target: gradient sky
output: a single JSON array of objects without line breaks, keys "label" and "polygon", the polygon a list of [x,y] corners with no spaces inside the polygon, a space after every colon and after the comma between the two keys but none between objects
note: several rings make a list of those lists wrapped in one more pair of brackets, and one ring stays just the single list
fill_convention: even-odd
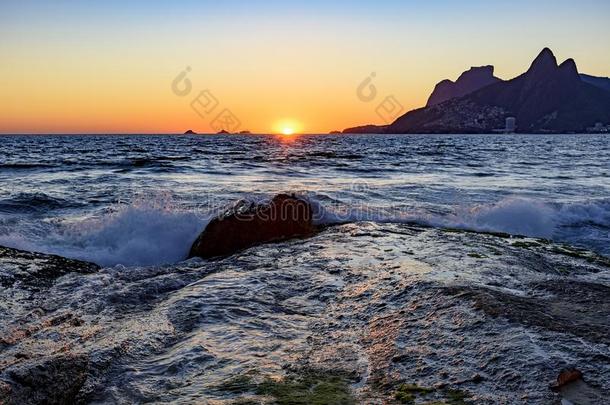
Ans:
[{"label": "gradient sky", "polygon": [[[214,114],[227,107],[243,122],[240,129],[261,132],[277,131],[288,125],[301,132],[320,133],[364,123],[382,123],[374,109],[386,95],[394,95],[408,110],[424,105],[435,84],[443,78],[454,79],[471,66],[495,64],[497,76],[507,79],[522,73],[544,46],[551,47],[560,61],[573,56],[581,72],[610,77],[610,4],[607,0],[471,1],[265,1],[252,0],[159,2],[155,1],[98,1],[1,1],[0,6],[0,133],[175,133],[190,129],[208,133]],[[220,101],[214,113],[202,118],[191,109],[190,101],[206,88]],[[373,71],[379,98],[367,104],[356,97],[356,87]],[[192,94],[181,98],[171,91],[172,80],[189,65]]]}]

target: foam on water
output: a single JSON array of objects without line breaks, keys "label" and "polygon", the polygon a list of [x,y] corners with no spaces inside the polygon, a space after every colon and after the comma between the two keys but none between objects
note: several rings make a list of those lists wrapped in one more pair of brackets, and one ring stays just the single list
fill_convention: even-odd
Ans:
[{"label": "foam on water", "polygon": [[[121,265],[140,266],[176,263],[185,259],[192,244],[209,220],[206,215],[198,212],[181,209],[165,198],[141,198],[130,204],[119,204],[101,216],[68,221],[33,223],[28,226],[18,226],[0,235],[0,245],[52,254],[94,262],[103,266]],[[353,208],[338,210],[323,203],[313,197],[307,197],[314,207],[316,222],[321,225],[366,221],[385,223],[416,223],[429,226],[488,232],[502,232],[517,235],[550,239],[561,242],[578,244],[589,239],[591,230],[596,228],[606,232],[606,241],[610,227],[610,200],[598,200],[578,203],[551,204],[539,200],[519,198],[507,198],[495,203],[466,206],[458,206],[452,213],[440,214],[418,209],[396,214],[390,210]],[[600,253],[608,254],[600,243]],[[257,198],[255,202],[261,202],[265,198]],[[597,234],[597,240],[604,237]]]},{"label": "foam on water", "polygon": [[538,200],[518,198],[506,198],[497,203],[479,205],[469,209],[459,209],[456,214],[440,221],[440,224],[461,228],[483,231],[503,232],[513,234],[552,239],[559,239],[577,237],[583,230],[583,225],[610,228],[610,200],[601,200],[567,203],[549,203]]},{"label": "foam on water", "polygon": [[0,245],[52,254],[89,261],[105,266],[120,264],[130,266],[140,266],[175,263],[185,259],[192,244],[207,222],[201,215],[171,207],[158,205],[154,200],[149,201],[140,201],[127,205],[119,205],[109,212],[101,216],[66,222],[50,223],[40,226],[23,227],[0,236]]},{"label": "foam on water", "polygon": [[[463,205],[457,206],[452,213],[445,214],[433,213],[420,208],[404,212],[394,213],[389,210],[351,209],[336,211],[326,211],[321,203],[312,200],[320,224],[332,224],[361,221],[396,223],[406,223],[410,222],[437,227],[453,228],[485,232],[499,232],[532,237],[551,239],[561,242],[581,242],[593,228],[606,230],[610,229],[610,199],[604,199],[570,203],[548,203],[541,200],[509,197],[496,202],[471,206]],[[610,252],[601,251],[606,254]]]}]

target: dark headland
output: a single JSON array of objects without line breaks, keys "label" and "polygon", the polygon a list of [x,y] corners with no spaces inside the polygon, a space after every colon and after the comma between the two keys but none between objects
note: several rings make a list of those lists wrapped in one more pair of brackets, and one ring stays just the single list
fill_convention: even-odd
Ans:
[{"label": "dark headland", "polygon": [[386,126],[367,125],[345,129],[342,133],[392,133],[397,134],[420,133],[484,133],[503,132],[507,127],[507,119],[512,118],[517,125],[508,132],[527,133],[567,133],[608,132],[610,128],[610,79],[580,74],[574,59],[568,59],[559,65],[551,49],[545,48],[536,58],[526,72],[516,78],[505,81],[493,76],[494,66],[474,67],[461,75],[456,82],[444,80],[437,85],[430,97],[426,107],[410,111]]}]

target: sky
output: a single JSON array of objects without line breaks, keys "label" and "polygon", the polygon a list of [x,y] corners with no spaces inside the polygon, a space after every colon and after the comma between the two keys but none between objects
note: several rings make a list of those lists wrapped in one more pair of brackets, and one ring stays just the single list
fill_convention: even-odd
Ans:
[{"label": "sky", "polygon": [[610,3],[606,0],[482,1],[478,0],[276,1],[245,0],[209,1],[58,1],[0,0],[0,133],[180,133],[190,129],[200,133],[215,132],[219,127],[263,133],[290,130],[306,133],[324,133],[366,123],[383,124],[389,117],[378,109],[391,99],[392,114],[424,106],[437,81],[448,78],[454,80],[469,67],[494,64],[497,76],[507,80],[524,72],[543,47],[550,47],[560,61],[574,57],[581,72],[610,77]]}]

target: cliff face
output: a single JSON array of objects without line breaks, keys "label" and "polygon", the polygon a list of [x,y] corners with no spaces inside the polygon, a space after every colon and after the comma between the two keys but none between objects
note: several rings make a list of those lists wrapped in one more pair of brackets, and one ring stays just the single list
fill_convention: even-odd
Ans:
[{"label": "cliff face", "polygon": [[449,80],[444,80],[437,84],[427,103],[427,107],[440,104],[451,99],[465,96],[482,88],[501,81],[502,80],[494,76],[494,66],[484,66],[482,67],[473,67],[461,75],[456,82]]},{"label": "cliff face", "polygon": [[518,132],[577,132],[582,131],[598,122],[606,124],[610,123],[610,93],[581,80],[575,63],[571,58],[559,65],[553,53],[548,49],[544,49],[534,61],[526,73],[514,79],[489,85],[463,97],[452,99],[443,103],[410,112],[399,118],[388,128],[387,133],[478,133],[488,132],[504,127],[504,118],[512,116],[517,119]]}]

